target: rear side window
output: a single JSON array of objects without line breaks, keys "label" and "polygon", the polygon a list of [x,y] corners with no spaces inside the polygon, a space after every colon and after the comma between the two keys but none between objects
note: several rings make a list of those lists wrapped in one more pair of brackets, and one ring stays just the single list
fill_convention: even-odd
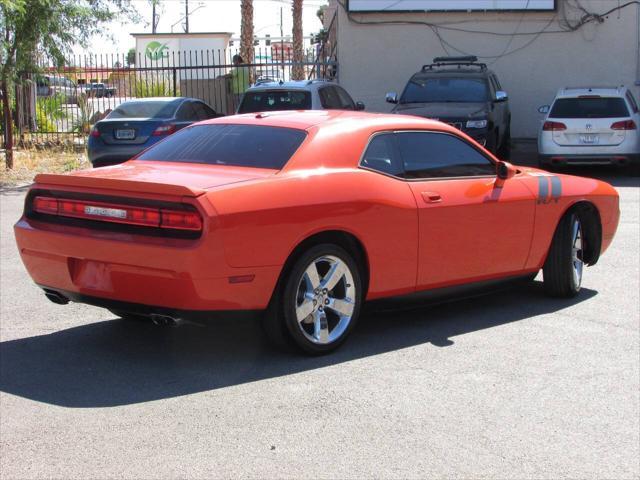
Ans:
[{"label": "rear side window", "polygon": [[286,110],[307,110],[311,109],[311,92],[295,90],[291,91],[281,90],[275,91],[263,91],[249,92],[245,93],[241,104],[238,113],[250,113],[267,111]]},{"label": "rear side window", "polygon": [[394,136],[392,132],[388,134],[380,134],[372,138],[366,150],[361,163],[362,166],[387,174],[395,176],[402,176],[403,172],[402,166],[395,153]]},{"label": "rear side window", "polygon": [[336,92],[339,100],[341,109],[350,110],[355,110],[355,105],[352,99],[349,95],[343,88],[338,86],[333,86]]},{"label": "rear side window", "polygon": [[217,124],[215,125],[199,125],[181,130],[145,151],[136,160],[146,160],[223,165],[272,169],[282,169],[304,140],[306,133],[302,130],[264,126]]},{"label": "rear side window", "polygon": [[567,119],[574,118],[616,118],[629,116],[629,112],[623,98],[617,97],[580,97],[578,98],[562,98],[555,101],[549,115],[550,118],[563,118]]},{"label": "rear side window", "polygon": [[156,101],[148,101],[142,102],[130,101],[121,104],[108,115],[107,118],[172,118],[176,109],[176,104],[172,102]]},{"label": "rear side window", "polygon": [[331,86],[330,87],[326,87],[319,90],[319,95],[321,103],[323,109],[342,109],[342,103],[340,99],[336,90]]},{"label": "rear side window", "polygon": [[396,134],[399,149],[404,165],[405,177],[410,179],[427,178],[495,175],[495,167],[493,163],[477,150],[465,142],[450,134],[427,132],[404,132]]},{"label": "rear side window", "polygon": [[198,120],[198,116],[194,107],[193,102],[188,101],[183,103],[181,107],[177,110],[176,116],[177,120],[186,121],[193,121]]}]

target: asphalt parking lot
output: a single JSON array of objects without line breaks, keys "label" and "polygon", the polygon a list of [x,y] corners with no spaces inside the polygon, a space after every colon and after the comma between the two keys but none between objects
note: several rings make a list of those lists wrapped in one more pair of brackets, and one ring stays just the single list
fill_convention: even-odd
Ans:
[{"label": "asphalt parking lot", "polygon": [[595,266],[586,270],[582,293],[573,300],[554,300],[543,296],[540,280],[527,289],[522,287],[456,303],[429,306],[409,312],[366,315],[347,344],[335,354],[318,359],[274,352],[266,343],[256,322],[223,320],[205,327],[192,325],[171,329],[121,321],[106,311],[83,305],[54,306],[29,279],[18,257],[11,227],[20,215],[25,188],[1,191],[0,404],[0,477],[5,478],[206,478],[416,478],[421,477],[506,478],[637,478],[640,474],[640,298],[640,179],[616,170],[579,170],[614,183],[621,195],[621,223],[612,247]]}]

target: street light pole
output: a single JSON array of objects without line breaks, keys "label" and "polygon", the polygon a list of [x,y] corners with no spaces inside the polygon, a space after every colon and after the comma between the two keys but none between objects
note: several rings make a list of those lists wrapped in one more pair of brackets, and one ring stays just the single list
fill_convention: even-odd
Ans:
[{"label": "street light pole", "polygon": [[189,11],[188,0],[185,0],[185,33],[189,33]]}]

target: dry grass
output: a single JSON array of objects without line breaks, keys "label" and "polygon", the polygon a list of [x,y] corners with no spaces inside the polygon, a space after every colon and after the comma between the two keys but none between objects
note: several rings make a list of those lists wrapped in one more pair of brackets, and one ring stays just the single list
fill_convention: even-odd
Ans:
[{"label": "dry grass", "polygon": [[41,173],[63,173],[90,167],[89,163],[84,152],[78,152],[49,149],[47,150],[14,150],[14,168],[10,170],[5,168],[5,157],[4,152],[0,153],[0,186],[5,187],[28,183],[32,182],[36,174]]}]

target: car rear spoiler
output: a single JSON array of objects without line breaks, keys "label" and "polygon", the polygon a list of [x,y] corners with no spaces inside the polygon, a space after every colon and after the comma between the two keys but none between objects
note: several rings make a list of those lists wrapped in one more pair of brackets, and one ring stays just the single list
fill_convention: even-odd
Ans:
[{"label": "car rear spoiler", "polygon": [[35,178],[35,183],[43,185],[54,186],[63,186],[86,188],[92,191],[99,190],[113,190],[174,196],[198,197],[206,192],[201,188],[181,185],[149,182],[137,180],[112,179],[106,177],[103,172],[101,177],[67,175],[59,174],[38,174]]}]

